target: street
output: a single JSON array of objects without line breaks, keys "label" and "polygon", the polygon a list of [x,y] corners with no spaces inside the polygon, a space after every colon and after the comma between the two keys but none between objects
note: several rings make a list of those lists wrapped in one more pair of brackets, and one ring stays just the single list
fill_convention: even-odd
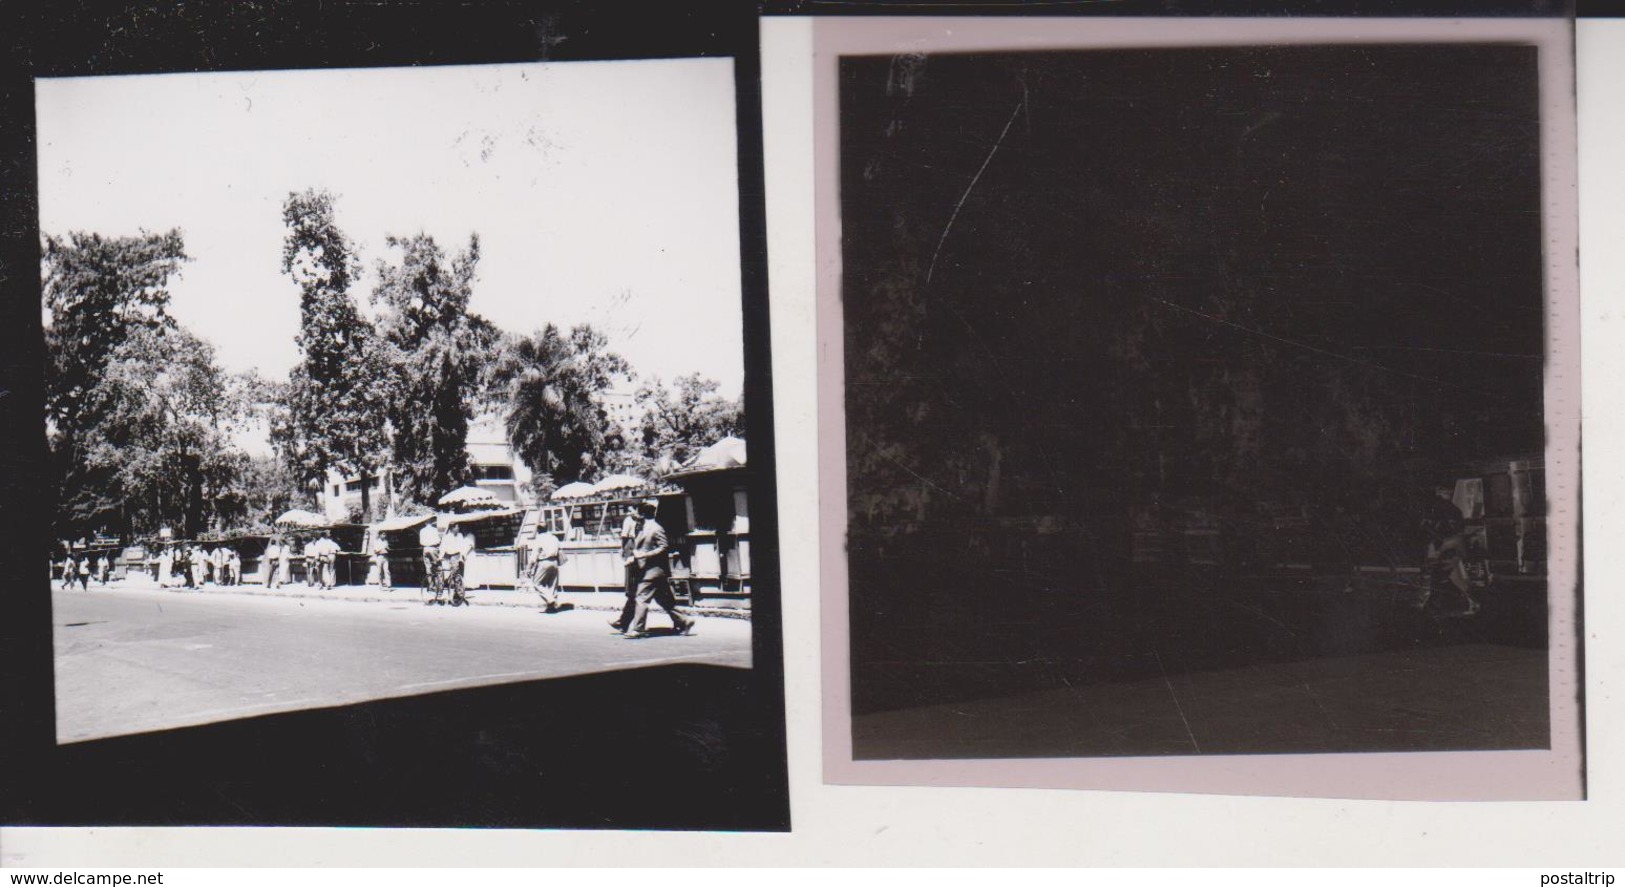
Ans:
[{"label": "street", "polygon": [[863,715],[853,718],[854,750],[859,759],[1139,756],[1154,755],[1445,751],[1546,748],[1549,740],[1546,651],[1484,644],[1465,645],[1267,664],[1117,682],[1104,682]]},{"label": "street", "polygon": [[[691,664],[747,668],[751,665],[750,623],[739,619],[703,618],[695,636],[660,634],[635,642],[611,634],[603,611],[578,610],[552,615],[521,607],[424,607],[414,592],[399,590],[400,601],[362,602],[113,586],[85,591],[53,591],[57,739],[61,744],[249,717],[491,685],[655,666]],[[667,623],[659,612],[650,617],[651,631],[660,632]]]}]

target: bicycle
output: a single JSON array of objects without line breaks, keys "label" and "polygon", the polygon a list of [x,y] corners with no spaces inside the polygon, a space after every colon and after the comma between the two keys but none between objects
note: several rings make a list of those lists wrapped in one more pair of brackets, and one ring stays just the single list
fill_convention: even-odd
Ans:
[{"label": "bicycle", "polygon": [[437,551],[433,549],[424,549],[424,582],[421,589],[426,596],[424,601],[425,607],[444,603],[442,596],[444,592],[444,586],[442,572],[442,559]]},{"label": "bicycle", "polygon": [[442,569],[444,573],[439,584],[449,592],[449,604],[454,607],[468,604],[462,567],[463,559],[460,555],[453,555],[442,560]]}]

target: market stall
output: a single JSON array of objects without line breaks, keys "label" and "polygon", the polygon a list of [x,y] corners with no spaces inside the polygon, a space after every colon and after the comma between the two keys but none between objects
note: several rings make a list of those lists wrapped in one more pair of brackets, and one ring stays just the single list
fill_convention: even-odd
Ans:
[{"label": "market stall", "polygon": [[663,521],[680,553],[672,582],[694,602],[706,597],[748,598],[750,590],[750,548],[747,457],[745,440],[729,436],[707,447],[665,479],[681,487],[683,510],[680,523]]},{"label": "market stall", "polygon": [[625,588],[625,566],[622,558],[620,532],[625,518],[634,512],[637,502],[646,498],[659,498],[663,504],[657,518],[673,534],[681,531],[666,522],[681,515],[680,493],[674,488],[625,474],[609,476],[594,484],[574,483],[561,487],[541,510],[537,525],[561,538],[560,585],[565,589],[622,592]]}]

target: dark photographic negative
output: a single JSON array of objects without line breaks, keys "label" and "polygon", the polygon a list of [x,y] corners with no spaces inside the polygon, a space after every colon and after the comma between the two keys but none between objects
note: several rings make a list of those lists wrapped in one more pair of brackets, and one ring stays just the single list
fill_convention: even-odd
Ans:
[{"label": "dark photographic negative", "polygon": [[1525,44],[1281,45],[1277,46],[859,56],[840,60],[840,194],[846,433],[852,749],[856,760],[1546,749],[1550,743],[1547,602],[1574,589],[1547,587],[1546,298],[1537,48]]}]

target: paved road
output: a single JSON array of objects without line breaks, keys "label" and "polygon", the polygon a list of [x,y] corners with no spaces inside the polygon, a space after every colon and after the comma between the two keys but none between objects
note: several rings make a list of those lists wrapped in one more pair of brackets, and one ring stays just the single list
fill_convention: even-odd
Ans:
[{"label": "paved road", "polygon": [[854,750],[859,758],[874,759],[1431,751],[1546,748],[1549,740],[1546,651],[1482,644],[1464,645],[1299,661],[1079,686],[862,715],[854,719]]},{"label": "paved road", "polygon": [[[751,665],[749,622],[729,619],[703,619],[696,637],[660,636],[633,642],[609,633],[604,612],[578,610],[549,616],[532,609],[501,607],[424,607],[414,598],[377,603],[117,588],[53,592],[58,742],[66,743],[282,712],[479,686],[666,664],[695,663],[747,668]],[[659,614],[651,617],[652,629],[666,624]]]}]

